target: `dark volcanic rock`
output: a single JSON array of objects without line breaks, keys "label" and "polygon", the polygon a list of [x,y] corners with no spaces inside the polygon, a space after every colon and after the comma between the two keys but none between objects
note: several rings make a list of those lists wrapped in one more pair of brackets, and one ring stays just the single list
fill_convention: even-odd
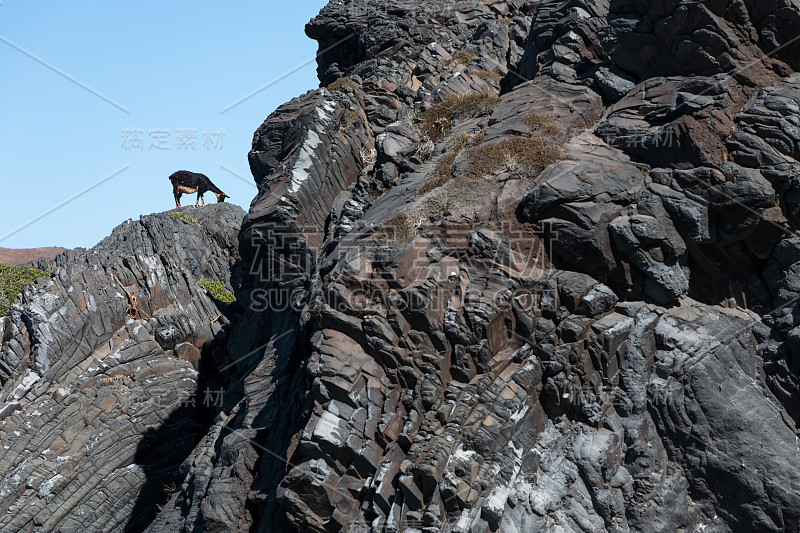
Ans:
[{"label": "dark volcanic rock", "polygon": [[[27,289],[0,326],[3,341],[0,360],[3,405],[0,426],[0,505],[4,509],[0,522],[2,531],[105,531],[140,530],[157,514],[156,505],[166,502],[165,489],[181,481],[176,469],[206,432],[207,416],[202,411],[202,389],[211,383],[181,354],[195,352],[194,362],[204,371],[227,327],[224,305],[214,301],[198,281],[215,281],[230,287],[231,269],[238,259],[237,236],[244,213],[237,205],[219,204],[198,209],[187,208],[125,222],[92,250],[73,250],[39,266],[54,271],[50,279]],[[197,227],[172,215],[181,213],[195,217]]]},{"label": "dark volcanic rock", "polygon": [[[521,532],[526,531],[800,531],[798,420],[800,416],[800,240],[796,233],[800,216],[800,87],[796,35],[799,3],[485,0],[416,2],[332,1],[305,29],[321,45],[317,71],[323,86],[283,105],[257,129],[248,159],[259,191],[237,237],[235,212],[219,206],[199,210],[200,229],[157,215],[122,227],[93,251],[64,254],[50,282],[29,288],[0,329],[2,519],[8,530],[289,531]],[[238,304],[214,303],[194,282],[203,277],[236,290]],[[168,384],[167,404],[152,403]],[[198,402],[179,406],[186,393]],[[215,402],[199,402],[215,390]]]}]

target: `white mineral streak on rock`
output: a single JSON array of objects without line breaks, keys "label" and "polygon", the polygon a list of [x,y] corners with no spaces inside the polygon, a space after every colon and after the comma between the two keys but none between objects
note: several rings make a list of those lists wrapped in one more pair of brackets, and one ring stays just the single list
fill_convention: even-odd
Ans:
[{"label": "white mineral streak on rock", "polygon": [[515,424],[521,420],[527,413],[529,409],[530,405],[523,405],[515,412],[510,416],[510,420]]},{"label": "white mineral streak on rock", "polygon": [[168,285],[167,275],[164,271],[163,266],[158,257],[155,256],[141,257],[142,262],[148,267],[149,271],[147,272],[148,276],[148,283],[150,287],[154,287],[157,283],[163,287]]},{"label": "white mineral streak on rock", "polygon": [[343,446],[345,442],[345,438],[342,433],[342,428],[339,423],[343,421],[331,412],[325,410],[314,429],[314,436],[318,438],[326,441],[336,446]]},{"label": "white mineral streak on rock", "polygon": [[289,191],[293,193],[297,193],[302,185],[308,178],[308,172],[313,164],[312,157],[317,146],[322,143],[317,131],[310,130],[307,139],[301,148],[295,165],[291,172]]},{"label": "white mineral streak on rock", "polygon": [[15,400],[19,400],[32,388],[33,384],[37,382],[40,378],[40,375],[33,371],[28,369],[20,384],[15,389],[12,395]]},{"label": "white mineral streak on rock", "polygon": [[38,494],[40,498],[46,498],[51,495],[51,492],[56,482],[64,476],[57,474],[55,476],[44,482],[39,486],[38,490]]},{"label": "white mineral streak on rock", "polygon": [[315,109],[315,111],[320,121],[317,125],[316,130],[309,130],[306,140],[300,150],[294,166],[291,171],[289,186],[289,192],[296,194],[309,177],[308,171],[312,168],[316,149],[322,142],[320,136],[324,131],[324,126],[328,125],[332,118],[332,114],[335,109],[335,102],[331,101],[325,101]]}]

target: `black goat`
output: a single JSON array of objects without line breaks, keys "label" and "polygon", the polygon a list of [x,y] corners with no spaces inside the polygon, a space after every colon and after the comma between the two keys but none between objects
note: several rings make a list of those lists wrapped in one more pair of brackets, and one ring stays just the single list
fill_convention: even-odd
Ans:
[{"label": "black goat", "polygon": [[203,207],[205,203],[203,195],[210,191],[216,195],[218,203],[224,202],[228,196],[215,186],[208,177],[203,174],[182,170],[176,172],[169,176],[169,179],[172,183],[176,206],[180,209],[180,198],[182,194],[188,194],[197,193],[198,197],[195,205],[199,206],[201,199]]}]

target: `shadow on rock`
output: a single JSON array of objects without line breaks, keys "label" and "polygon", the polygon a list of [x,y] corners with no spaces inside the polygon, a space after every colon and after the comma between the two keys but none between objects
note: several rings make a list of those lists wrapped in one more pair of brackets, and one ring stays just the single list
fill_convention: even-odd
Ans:
[{"label": "shadow on rock", "polygon": [[214,352],[225,347],[230,329],[226,327],[212,340],[204,344],[201,351],[187,343],[177,346],[174,353],[182,359],[190,361],[199,374],[196,391],[193,396],[172,398],[167,405],[159,405],[159,397],[143,399],[142,401],[157,402],[158,407],[165,409],[178,406],[158,427],[150,427],[140,440],[134,459],[135,464],[145,472],[147,480],[140,491],[129,521],[124,528],[124,533],[137,533],[145,530],[182,482],[180,467],[211,426],[215,416],[214,391],[221,390],[222,385],[214,361]]}]

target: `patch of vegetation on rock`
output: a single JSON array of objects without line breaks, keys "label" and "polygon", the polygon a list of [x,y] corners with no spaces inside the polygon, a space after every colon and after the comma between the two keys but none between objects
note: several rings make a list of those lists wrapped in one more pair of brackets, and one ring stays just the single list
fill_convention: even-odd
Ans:
[{"label": "patch of vegetation on rock", "polygon": [[501,98],[489,93],[472,93],[463,95],[450,94],[444,100],[433,105],[425,111],[421,125],[421,132],[433,142],[439,142],[449,133],[453,120],[489,114],[495,106],[502,102]]},{"label": "patch of vegetation on rock", "polygon": [[397,215],[389,219],[375,232],[374,236],[378,242],[389,244],[403,244],[409,242],[415,234],[415,230],[408,216],[403,211]]},{"label": "patch of vegetation on rock", "polygon": [[555,116],[536,113],[530,113],[523,116],[523,120],[531,127],[530,133],[542,133],[549,136],[554,136],[559,134],[562,130],[555,122]]},{"label": "patch of vegetation on rock", "polygon": [[431,218],[435,219],[440,217],[449,211],[470,218],[474,217],[483,201],[495,186],[492,182],[484,180],[474,180],[467,178],[455,178],[420,198],[409,206],[405,211],[413,227],[418,228],[427,223]]},{"label": "patch of vegetation on rock", "polygon": [[231,304],[235,302],[236,298],[235,294],[227,289],[222,283],[215,281],[202,280],[197,282],[216,300],[226,304]]},{"label": "patch of vegetation on rock", "polygon": [[543,137],[511,137],[489,145],[470,148],[466,154],[467,159],[466,172],[468,178],[477,179],[499,170],[504,169],[524,179],[532,179],[536,177],[549,165],[562,159],[563,151],[561,147],[556,145],[547,143]]},{"label": "patch of vegetation on rock", "polygon": [[199,228],[202,224],[200,219],[198,218],[183,212],[179,212],[175,211],[168,214],[169,217],[176,220],[179,220],[187,224],[193,225]]},{"label": "patch of vegetation on rock", "polygon": [[473,72],[470,74],[476,75],[485,81],[498,83],[502,80],[503,76],[502,74],[496,71],[492,71],[480,69]]},{"label": "patch of vegetation on rock", "polygon": [[26,286],[41,277],[49,277],[51,272],[23,266],[11,266],[0,263],[0,317],[5,316],[9,311],[14,301]]},{"label": "patch of vegetation on rock", "polygon": [[453,59],[460,64],[465,65],[469,64],[472,60],[472,56],[468,53],[464,51],[458,51],[453,55]]},{"label": "patch of vegetation on rock", "polygon": [[350,96],[354,95],[358,87],[356,83],[351,78],[347,77],[341,77],[327,86],[327,89],[332,92],[335,91],[341,92]]},{"label": "patch of vegetation on rock", "polygon": [[474,218],[482,202],[492,190],[493,186],[491,182],[483,180],[473,180],[466,178],[457,178],[449,181],[418,199],[398,215],[386,221],[382,227],[377,230],[374,235],[376,242],[381,246],[408,245],[417,235],[420,228],[443,216],[448,212],[457,213],[468,218]]},{"label": "patch of vegetation on rock", "polygon": [[456,136],[447,152],[440,157],[436,164],[434,172],[434,177],[423,184],[417,192],[417,196],[422,196],[435,189],[443,185],[452,179],[452,169],[454,161],[463,148],[469,143],[471,136],[467,134]]},{"label": "patch of vegetation on rock", "polygon": [[360,122],[360,118],[357,112],[349,108],[344,110],[341,121],[341,128],[346,130],[346,128],[357,124]]}]

